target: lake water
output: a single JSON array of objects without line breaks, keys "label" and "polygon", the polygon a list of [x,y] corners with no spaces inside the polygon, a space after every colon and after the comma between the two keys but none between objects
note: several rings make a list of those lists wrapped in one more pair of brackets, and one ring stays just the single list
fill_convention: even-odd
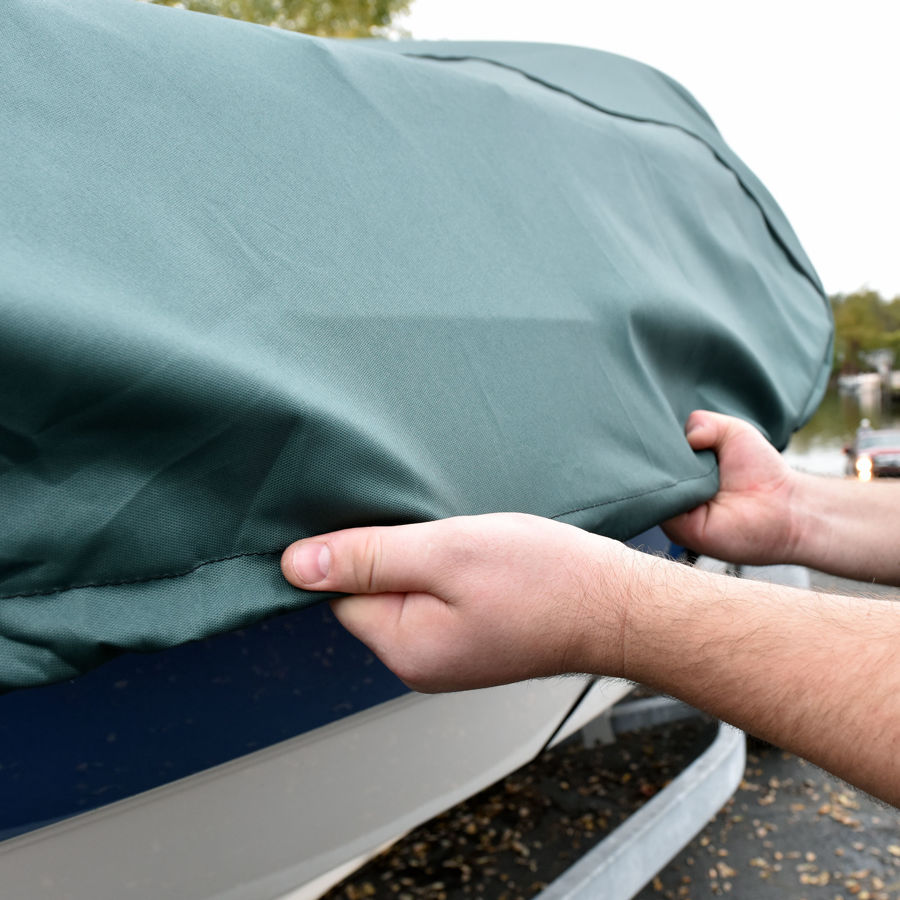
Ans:
[{"label": "lake water", "polygon": [[859,397],[840,394],[834,389],[829,389],[819,408],[808,424],[794,435],[784,455],[791,465],[799,469],[818,474],[840,476],[844,474],[845,458],[842,448],[852,440],[862,418],[868,418],[874,428],[895,426],[900,427],[900,408],[895,402],[892,407],[882,403],[880,395]]}]

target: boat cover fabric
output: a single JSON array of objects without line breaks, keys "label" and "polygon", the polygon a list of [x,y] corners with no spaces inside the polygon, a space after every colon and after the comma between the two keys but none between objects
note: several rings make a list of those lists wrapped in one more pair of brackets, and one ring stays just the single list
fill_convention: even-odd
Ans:
[{"label": "boat cover fabric", "polygon": [[623,539],[710,497],[718,487],[715,459],[689,450],[682,433],[687,413],[699,406],[744,416],[780,447],[816,407],[827,376],[832,321],[816,274],[771,196],[728,148],[703,110],[684,89],[652,68],[610,54],[549,44],[336,42],[126,0],[6,0],[0,40],[0,684],[6,690],[71,677],[123,650],[153,650],[232,628],[322,599],[287,586],[279,574],[278,553],[293,539],[341,527],[513,509],[550,517]]}]

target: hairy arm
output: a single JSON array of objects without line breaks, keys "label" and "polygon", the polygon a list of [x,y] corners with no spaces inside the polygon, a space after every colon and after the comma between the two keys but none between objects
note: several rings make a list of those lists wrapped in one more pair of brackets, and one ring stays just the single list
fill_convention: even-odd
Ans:
[{"label": "hairy arm", "polygon": [[804,756],[889,802],[900,803],[900,637],[900,608],[887,601],[828,596],[708,574],[628,549],[619,543],[558,523],[528,516],[500,514],[389,528],[355,529],[298,542],[287,549],[281,565],[289,582],[308,589],[346,592],[352,595],[333,602],[337,617],[409,685],[420,691],[459,690],[573,671],[620,676],[651,685]]},{"label": "hairy arm", "polygon": [[637,590],[626,634],[627,677],[652,685],[808,759],[894,805],[900,804],[900,667],[896,646],[900,635],[900,607],[891,601],[828,595],[706,573],[659,562],[659,571],[649,579],[649,590]]}]

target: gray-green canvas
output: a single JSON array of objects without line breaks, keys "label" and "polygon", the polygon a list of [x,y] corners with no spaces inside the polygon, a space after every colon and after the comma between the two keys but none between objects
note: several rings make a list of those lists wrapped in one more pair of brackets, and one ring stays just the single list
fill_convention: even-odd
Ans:
[{"label": "gray-green canvas", "polygon": [[289,587],[279,575],[278,552],[293,539],[338,527],[510,510],[538,513],[623,539],[711,496],[717,485],[715,460],[690,451],[681,432],[690,409],[703,406],[747,417],[780,446],[816,406],[827,375],[832,322],[817,276],[772,198],[726,145],[691,95],[654,69],[600,52],[543,45],[328,41],[125,0],[5,0],[0,35],[0,683],[8,689],[72,676],[125,649],[152,650],[231,628],[317,600]]}]

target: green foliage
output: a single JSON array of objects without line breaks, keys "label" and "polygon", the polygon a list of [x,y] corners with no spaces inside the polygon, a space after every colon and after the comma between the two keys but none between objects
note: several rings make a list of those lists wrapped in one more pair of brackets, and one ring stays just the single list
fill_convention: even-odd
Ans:
[{"label": "green foliage", "polygon": [[394,16],[407,11],[412,0],[148,0],[156,4],[208,13],[320,36],[347,37],[369,37],[386,35]]},{"label": "green foliage", "polygon": [[894,350],[896,359],[900,360],[900,295],[887,302],[875,291],[864,290],[846,295],[835,295],[830,298],[836,331],[833,370],[837,372],[854,372],[871,368],[864,358],[866,353],[880,349]]}]

